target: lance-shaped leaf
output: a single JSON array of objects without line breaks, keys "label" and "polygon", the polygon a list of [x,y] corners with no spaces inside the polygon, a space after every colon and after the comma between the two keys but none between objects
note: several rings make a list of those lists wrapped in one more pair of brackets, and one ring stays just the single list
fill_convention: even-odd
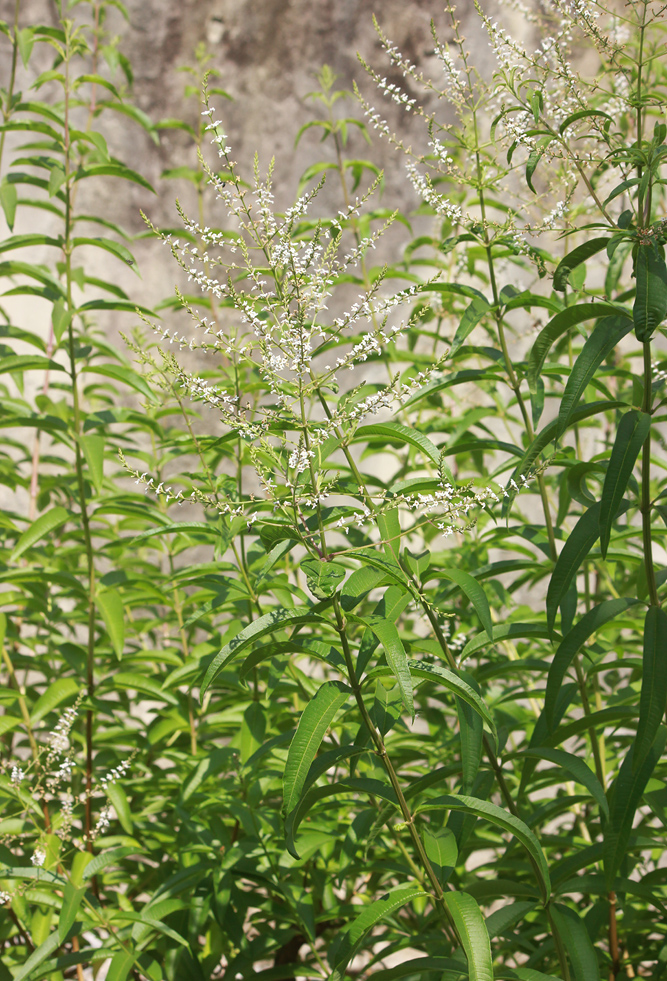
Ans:
[{"label": "lance-shaped leaf", "polygon": [[240,631],[238,635],[226,644],[214,658],[209,665],[202,683],[201,693],[202,697],[214,679],[234,657],[250,644],[268,634],[286,627],[309,623],[319,624],[326,623],[323,617],[316,614],[298,609],[289,609],[278,607],[256,620]]},{"label": "lance-shaped leaf", "polygon": [[489,638],[493,639],[493,625],[488,600],[483,589],[472,575],[461,569],[439,569],[438,575],[457,584],[472,604]]},{"label": "lance-shaped leaf", "polygon": [[564,433],[573,420],[573,413],[586,389],[600,365],[632,328],[632,322],[629,317],[617,315],[604,318],[597,323],[576,360],[569,375],[560,405],[558,421],[558,439]]},{"label": "lance-shaped leaf", "polygon": [[[330,956],[330,960],[333,970],[328,981],[343,981],[346,966],[355,955],[365,937],[375,925],[404,906],[415,898],[424,896],[424,891],[410,887],[403,887],[390,892],[387,897],[374,901],[363,909],[356,918],[342,933],[339,941],[334,951]],[[493,981],[491,975],[489,981]]]},{"label": "lance-shaped leaf", "polygon": [[283,813],[288,814],[292,811],[299,799],[312,762],[316,755],[323,737],[341,705],[348,699],[353,690],[338,680],[324,683],[306,707],[300,719],[289,749],[283,779]]},{"label": "lance-shaped leaf", "polygon": [[557,291],[563,291],[567,288],[569,274],[572,270],[591,257],[606,248],[609,238],[610,237],[606,236],[592,239],[576,248],[561,260],[554,273],[553,288]]},{"label": "lance-shaped leaf", "polygon": [[606,887],[610,891],[614,889],[614,880],[625,856],[632,831],[635,814],[641,802],[644,791],[654,769],[661,757],[667,740],[667,730],[663,727],[659,732],[655,741],[639,766],[635,767],[633,759],[636,744],[632,745],[620,768],[619,773],[608,794],[610,802],[610,819],[605,829],[603,857]]},{"label": "lance-shaped leaf", "polygon": [[623,416],[619,424],[614,444],[605,477],[601,499],[600,514],[600,547],[602,555],[606,558],[613,522],[616,517],[640,451],[650,431],[651,423],[650,415],[633,408]]},{"label": "lance-shaped leaf", "polygon": [[464,312],[462,316],[452,342],[449,354],[450,358],[458,351],[471,332],[489,310],[490,307],[485,297],[481,296],[475,296]]},{"label": "lance-shaped leaf", "polygon": [[107,588],[96,593],[96,603],[102,615],[112,647],[118,660],[122,658],[125,634],[124,612],[123,601],[117,589]]},{"label": "lance-shaped leaf", "polygon": [[[549,423],[538,433],[518,464],[506,489],[508,495],[503,501],[502,514],[504,518],[508,515],[517,492],[514,485],[518,484],[522,476],[528,473],[545,448],[555,439],[559,437],[559,419],[555,419]],[[574,425],[594,415],[619,408],[629,408],[628,404],[620,401],[598,401],[582,405],[574,409],[570,417],[570,422]]]},{"label": "lance-shaped leaf", "polygon": [[54,507],[34,521],[30,526],[20,537],[11,555],[11,562],[15,560],[31,547],[51,532],[62,526],[70,518],[70,513],[64,507]]},{"label": "lance-shaped leaf", "polygon": [[568,591],[582,563],[595,544],[599,534],[599,521],[600,505],[598,501],[588,509],[579,519],[570,533],[558,558],[549,583],[546,602],[547,626],[552,633],[558,608]]},{"label": "lance-shaped leaf", "polygon": [[593,303],[579,303],[556,314],[541,331],[537,338],[529,355],[526,375],[531,391],[535,391],[540,374],[548,353],[555,341],[573,326],[590,319],[605,317],[617,312],[610,304],[595,302]]},{"label": "lance-shaped leaf", "polygon": [[551,908],[551,915],[572,967],[573,981],[600,981],[599,967],[596,953],[585,925],[576,911],[562,904],[554,904]]},{"label": "lance-shaped leaf", "polygon": [[523,846],[532,860],[543,902],[547,902],[551,893],[551,887],[548,864],[537,838],[524,822],[498,805],[477,798],[464,795],[445,795],[430,800],[417,808],[416,813],[435,808],[443,808],[473,814],[477,817],[488,820],[504,830],[514,835]]},{"label": "lance-shaped leaf", "polygon": [[422,837],[426,854],[441,884],[444,885],[456,865],[458,856],[458,849],[454,833],[447,827],[433,833],[429,828],[423,828]]},{"label": "lance-shaped leaf", "polygon": [[495,722],[488,708],[479,694],[464,680],[448,668],[438,664],[409,659],[408,663],[411,673],[417,677],[425,678],[441,684],[452,692],[474,709],[482,719],[495,739],[497,739]]},{"label": "lance-shaped leaf", "polygon": [[549,669],[545,698],[545,713],[549,728],[553,729],[555,706],[566,671],[574,658],[592,634],[603,625],[614,619],[639,602],[634,598],[618,598],[604,601],[591,609],[577,622],[561,641]]},{"label": "lance-shaped leaf", "polygon": [[346,572],[346,567],[339,563],[314,558],[304,560],[300,566],[305,574],[308,588],[315,597],[320,599],[332,596],[341,580],[345,578]]},{"label": "lance-shaped leaf", "polygon": [[391,621],[383,617],[370,615],[364,618],[350,615],[350,619],[360,623],[370,629],[382,646],[389,666],[399,685],[403,704],[414,721],[414,710],[413,687],[405,649],[395,624]]},{"label": "lance-shaped leaf", "polygon": [[58,925],[58,932],[61,945],[65,942],[72,927],[86,891],[85,887],[76,888],[71,882],[68,882],[64,890]]},{"label": "lance-shaped leaf", "polygon": [[353,441],[378,437],[410,445],[422,450],[437,466],[440,454],[438,449],[427,436],[420,432],[398,423],[388,422],[369,425],[358,428],[354,434]]},{"label": "lance-shaped leaf", "polygon": [[564,770],[578,783],[585,787],[598,804],[606,818],[609,814],[607,798],[604,790],[597,777],[583,759],[565,751],[546,747],[532,747],[516,755],[545,759],[556,764]]},{"label": "lance-shaped leaf", "polygon": [[644,627],[642,672],[642,683],[639,710],[639,720],[633,752],[633,765],[635,769],[641,765],[654,742],[667,704],[667,615],[660,607],[652,606],[647,609]]},{"label": "lance-shaped leaf", "polygon": [[636,280],[636,294],[633,309],[633,320],[637,339],[642,342],[648,341],[667,314],[667,268],[665,262],[664,247],[655,243],[639,244],[635,268]]},{"label": "lance-shaped leaf", "polygon": [[466,892],[446,892],[444,902],[451,917],[468,962],[468,981],[493,981],[494,975],[493,970],[490,941],[484,918],[475,899]]}]

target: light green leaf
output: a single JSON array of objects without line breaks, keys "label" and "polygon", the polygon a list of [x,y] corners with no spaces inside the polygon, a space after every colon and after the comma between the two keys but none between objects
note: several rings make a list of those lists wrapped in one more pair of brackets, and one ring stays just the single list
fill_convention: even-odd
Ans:
[{"label": "light green leaf", "polygon": [[441,884],[444,885],[457,863],[458,855],[458,849],[454,833],[447,827],[433,833],[429,828],[425,827],[422,830],[422,837],[426,854]]},{"label": "light green leaf", "polygon": [[[128,366],[117,364],[99,364],[93,363],[84,365],[80,368],[81,373],[102,375],[123,383],[133,388],[152,402],[157,397],[144,378]],[[113,301],[107,301],[111,310],[118,305]]]},{"label": "light green leaf", "polygon": [[430,439],[421,432],[398,423],[387,422],[369,425],[358,428],[355,433],[352,441],[357,441],[374,437],[382,437],[386,439],[408,444],[420,449],[437,465],[439,461],[440,452]]},{"label": "light green leaf", "polygon": [[13,981],[24,981],[32,975],[34,970],[56,950],[61,945],[60,932],[56,930],[47,937],[47,939],[35,950],[34,950],[27,960],[19,970],[13,977]]},{"label": "light green leaf", "polygon": [[485,297],[476,295],[463,313],[451,345],[449,355],[451,357],[458,351],[472,331],[483,318],[486,313],[491,309]]},{"label": "light green leaf", "polygon": [[409,887],[403,887],[390,892],[387,898],[383,898],[370,903],[343,932],[335,951],[330,956],[330,962],[333,970],[328,981],[342,981],[346,966],[355,955],[364,938],[375,925],[414,899],[424,895],[423,891]]},{"label": "light green leaf", "polygon": [[76,181],[91,177],[99,176],[116,177],[136,183],[155,194],[156,193],[151,185],[142,175],[119,163],[91,163],[79,167],[75,176]]},{"label": "light green leaf", "polygon": [[64,943],[75,921],[76,916],[86,891],[85,887],[77,888],[70,882],[65,886],[58,925],[58,932],[60,944]]},{"label": "light green leaf", "polygon": [[405,649],[395,624],[391,621],[380,616],[371,615],[363,618],[350,614],[350,619],[360,623],[370,629],[382,646],[389,666],[399,685],[403,704],[414,721],[414,710],[413,687]]},{"label": "light green leaf", "polygon": [[70,517],[69,511],[59,506],[51,509],[36,519],[20,537],[11,555],[11,562],[15,561],[25,552],[39,541],[64,524]]},{"label": "light green leaf", "polygon": [[132,268],[134,272],[138,274],[136,263],[133,255],[125,246],[110,239],[102,237],[75,237],[72,242],[72,247],[75,248],[86,245],[96,247],[104,250],[116,256]]},{"label": "light green leaf", "polygon": [[605,477],[600,505],[600,547],[603,558],[606,558],[612,527],[639,454],[651,428],[651,416],[636,409],[632,409],[621,417]]},{"label": "light green leaf", "polygon": [[138,848],[130,846],[123,846],[107,850],[96,856],[89,861],[82,874],[81,881],[85,881],[97,875],[110,865],[118,863],[122,859],[132,854],[136,854]]},{"label": "light green leaf", "polygon": [[538,840],[525,823],[508,811],[493,803],[469,796],[452,794],[434,798],[418,807],[416,813],[435,808],[443,808],[473,814],[477,817],[488,820],[514,835],[524,847],[532,861],[544,903],[548,901],[551,892],[551,888],[548,864]]},{"label": "light green leaf", "polygon": [[18,197],[15,185],[9,183],[4,178],[0,184],[0,204],[4,213],[6,222],[10,230],[13,231]]},{"label": "light green leaf", "polygon": [[79,437],[79,441],[85,458],[93,485],[98,492],[102,489],[104,474],[103,468],[104,462],[104,454],[105,440],[103,436],[92,434],[87,434]]},{"label": "light green leaf", "polygon": [[345,577],[347,569],[340,563],[315,558],[302,560],[300,567],[304,572],[309,590],[319,600],[333,595],[338,585]]},{"label": "light green leaf", "polygon": [[494,720],[487,706],[479,694],[464,680],[449,669],[439,664],[408,659],[408,665],[411,672],[414,676],[428,679],[441,684],[473,708],[481,717],[496,741],[497,734]]},{"label": "light green leaf", "polygon": [[351,688],[339,681],[330,681],[323,684],[306,707],[300,719],[289,749],[283,777],[283,814],[288,815],[294,809],[300,798],[305,781],[312,762],[316,755],[323,737],[341,705],[347,701],[352,692]]},{"label": "light green leaf", "polygon": [[446,892],[444,901],[451,917],[468,962],[468,973],[469,981],[494,981],[490,942],[484,918],[475,899],[466,892]]},{"label": "light green leaf", "polygon": [[117,589],[107,588],[96,593],[96,603],[102,615],[112,647],[118,660],[121,660],[124,647],[125,632],[124,609],[122,598]]},{"label": "light green leaf", "polygon": [[30,718],[31,724],[34,725],[38,722],[64,700],[79,693],[80,686],[74,678],[70,677],[65,677],[56,679],[39,698],[35,704],[31,713]]},{"label": "light green leaf", "polygon": [[136,960],[136,956],[132,948],[125,950],[121,950],[115,953],[111,961],[106,977],[106,981],[125,981]]},{"label": "light green leaf", "polygon": [[618,312],[611,304],[596,302],[590,303],[578,303],[556,314],[540,332],[530,352],[526,374],[531,391],[536,391],[537,381],[541,373],[547,354],[556,340],[571,327],[590,319],[608,316]]},{"label": "light green leaf", "polygon": [[289,609],[278,607],[253,622],[221,649],[208,666],[202,684],[200,697],[203,697],[206,691],[214,679],[233,658],[250,644],[266,635],[289,626],[295,626],[308,623],[317,624],[327,623],[322,616],[317,614],[306,612],[300,609]]},{"label": "light green leaf", "polygon": [[133,832],[133,820],[126,793],[120,783],[115,782],[107,784],[105,792],[109,800],[115,809],[118,820],[126,833],[130,836]]}]

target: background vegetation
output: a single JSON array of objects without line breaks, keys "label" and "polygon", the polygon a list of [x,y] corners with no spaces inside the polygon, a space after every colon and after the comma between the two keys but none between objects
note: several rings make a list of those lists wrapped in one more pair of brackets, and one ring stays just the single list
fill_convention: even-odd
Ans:
[{"label": "background vegetation", "polygon": [[[294,188],[294,206],[276,214],[270,172],[241,173],[224,132],[225,97],[201,49],[185,80],[202,122],[151,121],[131,102],[132,69],[105,28],[111,0],[58,6],[59,27],[12,24],[3,25],[8,70],[2,95],[0,198],[8,231],[2,243],[1,453],[2,705],[0,979],[283,978],[568,981],[663,977],[667,964],[664,873],[666,648],[663,322],[667,313],[663,162],[666,144],[663,8],[646,0],[615,7],[586,0],[523,8],[540,43],[529,51],[478,10],[497,62],[493,79],[473,65],[451,8],[451,43],[432,36],[442,75],[431,82],[379,31],[387,62],[364,66],[377,96],[342,91],[326,66],[311,97],[321,115],[293,136],[316,150],[315,135],[335,152],[313,161]],[[146,213],[146,234],[190,283],[153,311],[97,268],[97,256],[135,269],[131,235],[93,205],[100,182],[151,189],[145,177],[112,154],[106,121],[119,115],[151,136],[179,128],[199,151],[200,166],[169,173],[194,187],[196,208],[176,229],[158,229]],[[391,190],[363,150],[374,133],[405,154],[406,178],[424,202],[416,215],[391,211]],[[411,147],[384,120],[386,97],[424,124],[423,146]],[[47,51],[50,66],[22,93],[16,79]],[[596,56],[597,72],[583,78],[574,67],[584,45]],[[336,211],[323,206],[323,181],[341,195]],[[122,323],[127,344],[112,344],[109,327]]]}]

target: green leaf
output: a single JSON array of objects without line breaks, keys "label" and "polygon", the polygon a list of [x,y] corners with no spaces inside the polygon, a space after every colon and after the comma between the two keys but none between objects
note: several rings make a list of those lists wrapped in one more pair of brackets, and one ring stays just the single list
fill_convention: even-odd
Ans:
[{"label": "green leaf", "polygon": [[524,822],[496,804],[469,796],[452,794],[434,798],[419,806],[415,813],[435,808],[441,808],[465,812],[490,821],[516,837],[524,847],[532,860],[532,864],[536,874],[544,904],[548,901],[551,893],[551,888],[548,864],[537,838]]},{"label": "green leaf", "polygon": [[643,343],[648,342],[659,325],[667,315],[667,267],[665,262],[664,247],[655,243],[639,244],[635,267],[636,281],[636,294],[633,309],[633,318],[637,339]]},{"label": "green leaf", "polygon": [[639,707],[639,719],[633,751],[633,767],[640,767],[654,742],[667,704],[667,615],[660,607],[650,606],[646,613],[643,636],[642,684]]},{"label": "green leaf", "polygon": [[[85,364],[80,369],[81,373],[91,373],[108,377],[128,385],[153,402],[157,397],[144,378],[128,366],[110,363],[105,364]],[[114,309],[118,305],[113,301],[104,301],[109,303],[109,309]]]},{"label": "green leaf", "polygon": [[33,28],[29,26],[18,30],[16,34],[16,41],[23,65],[27,69],[35,40],[35,32]]},{"label": "green leaf", "polygon": [[13,977],[13,981],[24,981],[32,975],[34,970],[56,950],[61,945],[60,932],[56,930],[48,936],[46,940],[35,950],[31,954],[17,973]]},{"label": "green leaf", "polygon": [[103,436],[92,434],[88,434],[78,437],[93,485],[98,492],[102,489],[104,474],[103,468],[104,462],[104,454],[105,440]]},{"label": "green leaf", "polygon": [[64,367],[54,360],[37,355],[9,355],[0,359],[0,373],[23,372],[29,370],[65,371]]},{"label": "green leaf", "polygon": [[106,176],[117,177],[132,182],[136,183],[148,190],[152,193],[156,193],[150,183],[141,175],[135,171],[117,162],[110,163],[91,163],[79,167],[75,176],[76,181],[91,177],[100,176]]},{"label": "green leaf", "polygon": [[570,533],[558,558],[548,586],[546,602],[547,621],[548,629],[552,634],[558,608],[566,595],[582,563],[593,547],[599,536],[599,525],[600,503],[597,502],[585,511],[578,520],[574,528]]},{"label": "green leaf", "polygon": [[572,422],[573,412],[598,368],[619,343],[632,329],[632,323],[629,318],[620,315],[604,318],[597,323],[592,333],[586,341],[570,372],[560,405],[558,421],[558,439]]},{"label": "green leaf", "polygon": [[455,583],[459,586],[474,607],[479,619],[489,638],[493,640],[493,625],[488,600],[484,590],[473,576],[461,569],[438,569],[438,575]]},{"label": "green leaf", "polygon": [[38,722],[64,700],[78,694],[80,686],[74,678],[68,677],[55,679],[49,686],[36,702],[30,715],[30,721],[33,726]]},{"label": "green leaf", "polygon": [[491,309],[485,297],[481,296],[475,296],[464,312],[462,316],[452,342],[450,349],[449,356],[452,357],[460,348],[473,330],[483,318],[487,312]]},{"label": "green leaf", "polygon": [[613,117],[606,113],[600,110],[588,109],[580,110],[568,116],[559,127],[559,133],[562,134],[566,128],[574,122],[583,118],[599,116],[611,122],[614,122]]},{"label": "green leaf", "polygon": [[4,213],[6,222],[10,230],[13,231],[18,197],[15,185],[8,183],[5,177],[0,184],[0,204]]},{"label": "green leaf", "polygon": [[407,663],[413,676],[425,678],[440,683],[473,708],[481,717],[496,741],[497,735],[494,720],[487,706],[479,694],[459,676],[449,669],[436,663],[424,662],[411,659]]},{"label": "green leaf", "polygon": [[446,892],[444,899],[468,962],[468,981],[494,981],[490,941],[483,915],[475,899],[466,892]]},{"label": "green leaf", "polygon": [[311,764],[317,753],[323,737],[341,705],[347,701],[352,692],[351,688],[339,681],[330,681],[323,684],[306,707],[300,719],[289,749],[283,777],[283,814],[288,815],[294,809],[299,800]]},{"label": "green leaf", "polygon": [[398,423],[387,422],[359,427],[355,432],[352,441],[354,442],[372,437],[382,437],[403,443],[407,443],[423,451],[437,467],[441,453],[436,446],[422,433]]},{"label": "green leaf", "polygon": [[565,291],[568,284],[568,276],[572,270],[591,257],[606,248],[610,236],[606,236],[592,239],[576,248],[562,259],[558,265],[554,273],[553,288],[557,291]]},{"label": "green leaf", "polygon": [[600,976],[597,956],[585,924],[576,911],[562,904],[552,904],[551,909],[551,914],[572,967],[573,981],[600,981]]},{"label": "green leaf", "polygon": [[70,517],[69,511],[60,506],[53,508],[35,520],[30,527],[22,533],[11,555],[12,563],[39,541],[64,524]]},{"label": "green leaf", "polygon": [[105,792],[115,811],[118,819],[124,831],[130,836],[133,832],[133,820],[126,793],[120,783],[116,782],[106,784]]},{"label": "green leaf", "polygon": [[208,666],[202,684],[200,696],[202,698],[214,679],[233,658],[250,644],[272,632],[283,629],[289,626],[295,626],[308,623],[321,624],[327,622],[320,615],[307,612],[297,609],[289,609],[278,607],[256,620],[240,631],[238,635],[221,649]]},{"label": "green leaf", "polygon": [[584,786],[599,805],[606,818],[609,814],[608,804],[605,792],[596,775],[581,758],[562,750],[538,746],[521,751],[518,755],[544,759],[554,763],[569,773],[574,780]]},{"label": "green leaf", "polygon": [[81,881],[85,881],[97,875],[110,865],[116,864],[122,859],[132,854],[136,854],[137,850],[136,846],[123,846],[108,850],[96,856],[89,861],[82,873]]},{"label": "green leaf", "polygon": [[413,688],[408,661],[405,649],[395,624],[389,620],[377,615],[372,615],[362,618],[351,614],[350,619],[363,624],[374,634],[382,646],[389,666],[398,683],[403,703],[410,716],[414,721],[414,711]]},{"label": "green leaf", "polygon": [[125,246],[110,239],[102,237],[78,237],[73,239],[72,246],[74,248],[87,245],[96,247],[102,249],[119,258],[133,269],[138,275],[137,265],[133,255]]},{"label": "green leaf", "polygon": [[123,602],[119,591],[110,587],[96,593],[96,603],[102,615],[112,647],[119,662],[123,654],[125,635],[125,626]]},{"label": "green leaf", "polygon": [[[527,473],[549,443],[560,436],[559,429],[560,424],[559,419],[554,419],[543,428],[537,435],[517,466],[507,487],[508,496],[504,499],[502,511],[503,517],[508,515],[517,492],[512,483],[512,479],[515,484]],[[619,408],[628,408],[628,403],[619,401],[597,401],[592,403],[584,404],[573,410],[569,421],[574,425],[593,415]]]},{"label": "green leaf", "polygon": [[451,829],[447,828],[434,832],[424,826],[421,833],[426,854],[441,884],[445,884],[457,862],[458,854],[458,849],[455,836]]},{"label": "green leaf", "polygon": [[332,596],[335,592],[338,585],[345,577],[347,569],[342,564],[330,561],[314,558],[316,559],[306,559],[299,564],[305,574],[308,588],[316,598],[321,599]]},{"label": "green leaf", "polygon": [[137,956],[131,948],[127,950],[121,950],[115,953],[111,961],[106,977],[106,981],[125,981],[129,973],[136,961]]},{"label": "green leaf", "polygon": [[74,923],[80,906],[86,891],[85,887],[77,888],[69,881],[65,886],[58,925],[58,932],[60,944],[65,942]]},{"label": "green leaf", "polygon": [[546,147],[539,147],[541,148],[532,150],[528,157],[525,175],[527,184],[531,191],[535,194],[537,193],[532,182],[532,178],[539,163],[545,153]]},{"label": "green leaf", "polygon": [[531,391],[535,391],[547,354],[555,342],[561,336],[571,327],[590,319],[606,317],[619,312],[611,304],[598,302],[578,303],[556,314],[540,332],[531,350],[526,371],[526,375]]},{"label": "green leaf", "polygon": [[63,240],[60,238],[54,238],[42,233],[32,233],[28,234],[13,235],[0,242],[0,253],[18,248],[32,247],[37,246],[50,246],[59,249],[63,248]]},{"label": "green leaf", "polygon": [[340,935],[340,940],[334,952],[328,956],[333,970],[328,981],[342,981],[346,966],[355,955],[364,938],[375,925],[414,899],[425,895],[422,890],[402,887],[391,891],[387,897],[372,902],[359,913],[356,918]]},{"label": "green leaf", "polygon": [[637,809],[640,805],[647,784],[664,751],[667,738],[667,730],[663,726],[659,731],[656,739],[639,766],[634,767],[633,758],[636,743],[632,745],[621,766],[617,777],[608,793],[610,805],[610,819],[604,831],[604,843],[603,856],[605,880],[608,891],[614,890],[614,882],[626,853]]},{"label": "green leaf", "polygon": [[651,415],[633,408],[621,418],[605,477],[600,505],[600,547],[603,558],[606,558],[613,523],[616,517],[638,456],[651,428]]},{"label": "green leaf", "polygon": [[591,609],[581,618],[563,638],[550,665],[545,695],[545,713],[549,729],[553,728],[554,716],[557,699],[566,671],[574,658],[592,634],[603,625],[614,619],[639,601],[633,598],[618,598],[604,601]]}]

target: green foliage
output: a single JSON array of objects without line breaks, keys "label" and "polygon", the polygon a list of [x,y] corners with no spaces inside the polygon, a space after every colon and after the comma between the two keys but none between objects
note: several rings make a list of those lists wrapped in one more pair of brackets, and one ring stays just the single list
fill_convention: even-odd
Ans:
[{"label": "green foliage", "polygon": [[[284,212],[274,206],[271,169],[241,176],[214,106],[223,97],[202,47],[185,73],[198,116],[195,126],[171,117],[153,125],[131,102],[132,69],[104,30],[109,0],[58,7],[57,27],[1,25],[11,71],[2,98],[0,200],[7,227],[0,270],[5,300],[0,312],[0,475],[7,504],[0,519],[2,700],[0,977],[144,979],[286,977],[554,981],[663,976],[667,646],[663,440],[667,282],[664,255],[664,31],[657,4],[634,0],[614,15],[591,1],[528,10],[540,47],[529,51],[478,11],[499,65],[490,83],[476,73],[451,8],[447,45],[433,25],[433,46],[444,72],[441,89],[424,79],[375,25],[398,84],[366,64],[380,90],[425,124],[424,153],[408,147],[356,89],[370,124],[406,155],[409,181],[420,205],[409,216],[378,204],[392,195],[375,163],[356,156],[355,142],[371,134],[326,66],[310,98],[323,113],[295,135],[315,153]],[[177,204],[183,231],[149,231],[164,242],[192,286],[150,311],[115,283],[86,274],[91,248],[136,271],[131,237],[107,217],[78,210],[81,181],[149,182],[112,155],[104,119],[119,111],[157,142],[162,129],[180,128],[193,140],[201,166],[171,168],[163,177],[189,182],[197,218]],[[102,333],[106,312],[141,317],[127,341],[135,363]],[[54,60],[26,93],[15,91],[19,58],[26,71],[46,44]],[[420,104],[415,88],[447,100],[459,123],[444,125],[438,103]],[[587,44],[600,66],[589,80],[575,69]],[[328,174],[342,194],[328,214],[321,193]],[[25,296],[40,306],[40,328],[24,315]],[[319,161],[316,136],[334,151]],[[374,266],[376,246],[392,258]]]}]

